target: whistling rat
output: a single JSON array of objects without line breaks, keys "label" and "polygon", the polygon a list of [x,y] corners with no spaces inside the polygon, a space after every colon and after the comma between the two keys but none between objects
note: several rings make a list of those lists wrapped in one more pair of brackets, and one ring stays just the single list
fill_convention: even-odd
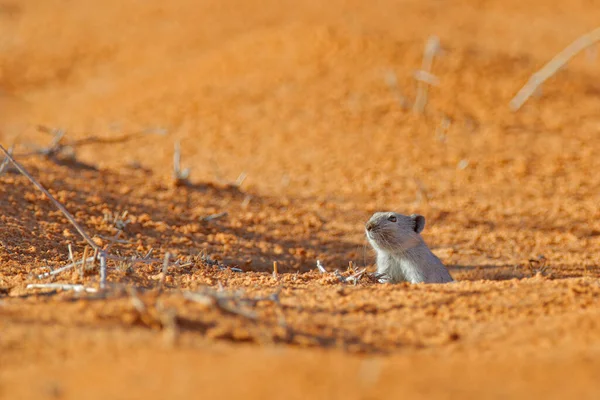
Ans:
[{"label": "whistling rat", "polygon": [[396,283],[407,281],[413,283],[445,283],[454,281],[443,264],[430,250],[423,240],[420,234],[425,225],[425,217],[415,214],[408,216],[392,212],[376,212],[365,225],[365,230],[368,240],[377,253],[377,273],[382,275],[382,282]]}]

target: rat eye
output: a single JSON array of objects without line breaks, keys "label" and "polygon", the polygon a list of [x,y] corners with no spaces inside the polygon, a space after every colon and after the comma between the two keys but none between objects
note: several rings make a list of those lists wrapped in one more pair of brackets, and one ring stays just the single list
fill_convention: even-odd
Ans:
[{"label": "rat eye", "polygon": [[391,222],[395,222],[393,223],[397,222],[397,220],[396,216],[390,216],[389,218],[388,216],[388,220]]}]

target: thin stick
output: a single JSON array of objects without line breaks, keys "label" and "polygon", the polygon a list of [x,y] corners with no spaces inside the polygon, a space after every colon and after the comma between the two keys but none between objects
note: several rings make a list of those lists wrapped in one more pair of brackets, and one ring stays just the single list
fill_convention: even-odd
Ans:
[{"label": "thin stick", "polygon": [[510,102],[510,107],[512,111],[518,111],[521,107],[537,89],[540,85],[553,75],[572,58],[578,53],[600,40],[600,26],[590,32],[579,37],[559,53],[552,58],[546,65],[532,75],[528,81],[519,91]]},{"label": "thin stick", "polygon": [[104,289],[106,285],[107,275],[106,254],[103,250],[99,252],[100,264],[100,289]]},{"label": "thin stick", "polygon": [[148,252],[147,251],[146,255],[143,256],[143,259],[149,259],[154,249],[152,248],[150,248]]},{"label": "thin stick", "polygon": [[94,249],[93,259],[92,262],[92,267],[90,268],[94,269],[95,267],[95,263],[97,259],[98,255],[99,249]]},{"label": "thin stick", "polygon": [[432,35],[426,42],[424,54],[423,56],[421,69],[415,74],[418,84],[417,93],[413,107],[413,111],[420,114],[424,112],[427,103],[428,91],[428,86],[433,83],[435,84],[437,78],[436,78],[431,74],[431,70],[434,58],[440,48],[440,42],[438,38]]},{"label": "thin stick", "polygon": [[168,270],[170,256],[170,252],[166,252],[164,258],[159,284],[159,287],[162,291]]},{"label": "thin stick", "polygon": [[127,261],[133,264],[139,263],[146,264],[150,264],[160,262],[164,260],[154,258],[150,259],[145,258],[129,257],[121,257],[108,254],[104,252],[103,253],[107,260],[120,261]]},{"label": "thin stick", "polygon": [[17,162],[14,159],[7,151],[4,147],[0,145],[0,149],[19,171],[22,174],[39,190],[50,199],[53,204],[58,208],[84,239],[96,252],[100,259],[100,285],[101,289],[105,288],[107,271],[106,263],[107,253],[103,250],[91,239],[66,208],[59,202],[31,175]]},{"label": "thin stick", "polygon": [[68,290],[72,290],[76,292],[81,292],[96,293],[98,289],[94,288],[86,287],[80,284],[66,284],[50,283],[48,284],[28,284],[26,288],[29,289],[55,289]]},{"label": "thin stick", "polygon": [[247,173],[245,172],[241,172],[237,179],[236,178],[235,185],[236,187],[240,187],[243,183],[245,180],[247,176]]},{"label": "thin stick", "polygon": [[328,272],[327,271],[324,267],[320,261],[321,260],[317,260],[316,265],[319,271],[324,274]]},{"label": "thin stick", "polygon": [[174,145],[173,166],[173,178],[176,184],[182,184],[186,182],[189,177],[190,173],[190,169],[188,168],[181,170],[181,153],[180,142],[176,141]]},{"label": "thin stick", "polygon": [[346,279],[347,282],[352,282],[356,285],[358,282],[362,277],[365,272],[366,272],[367,268],[363,268],[363,269],[350,276],[347,278]]},{"label": "thin stick", "polygon": [[53,203],[62,213],[89,245],[94,249],[102,252],[98,245],[91,239],[66,208],[60,203],[32,176],[16,161],[14,159],[2,145],[0,145],[0,149],[19,171],[22,174],[39,190],[50,199]]},{"label": "thin stick", "polygon": [[72,268],[75,266],[83,264],[93,261],[94,257],[89,257],[89,258],[74,262],[67,265],[46,273],[41,274],[37,276],[38,279],[42,279],[51,276],[60,274],[60,273]]},{"label": "thin stick", "polygon": [[[6,157],[0,166],[0,176],[2,175],[9,164],[10,162],[10,158]],[[8,151],[10,155],[11,153],[11,156],[14,148],[14,146],[11,146]]]},{"label": "thin stick", "polygon": [[88,246],[85,246],[83,255],[82,260],[80,272],[80,277],[82,277],[83,278],[87,261],[88,249],[89,249]]},{"label": "thin stick", "polygon": [[228,212],[222,212],[220,213],[213,214],[202,218],[202,221],[206,221],[205,222],[214,220],[228,216]]},{"label": "thin stick", "polygon": [[68,246],[69,256],[69,260],[73,263],[75,262],[71,244],[69,242]]}]

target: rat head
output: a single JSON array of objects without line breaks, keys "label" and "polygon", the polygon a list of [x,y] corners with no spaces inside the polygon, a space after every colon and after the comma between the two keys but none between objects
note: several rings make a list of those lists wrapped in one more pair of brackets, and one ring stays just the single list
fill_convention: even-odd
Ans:
[{"label": "rat head", "polygon": [[425,224],[425,219],[422,215],[413,214],[409,216],[404,215],[393,212],[376,212],[365,225],[365,229],[366,235],[371,245],[377,250],[382,250],[388,252],[401,252],[417,246],[423,242],[420,233],[424,228]]}]

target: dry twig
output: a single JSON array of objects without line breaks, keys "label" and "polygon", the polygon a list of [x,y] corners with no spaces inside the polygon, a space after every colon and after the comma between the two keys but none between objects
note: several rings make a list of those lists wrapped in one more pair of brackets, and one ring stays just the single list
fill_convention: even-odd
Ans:
[{"label": "dry twig", "polygon": [[169,252],[166,252],[164,258],[162,269],[159,282],[159,290],[163,289],[167,273],[168,273],[168,268],[169,264],[170,254]]},{"label": "dry twig", "polygon": [[316,265],[319,271],[323,274],[327,273],[327,271],[324,267],[320,261],[321,260],[317,260]]},{"label": "dry twig", "polygon": [[72,290],[76,292],[81,292],[94,293],[98,292],[96,288],[86,287],[80,284],[67,284],[49,283],[47,284],[28,284],[26,288],[29,289],[44,289],[67,290]]},{"label": "dry twig", "polygon": [[355,285],[358,283],[365,273],[367,269],[368,268],[366,268],[361,269],[361,270],[346,278],[346,282],[351,282],[355,284]]},{"label": "dry twig", "polygon": [[52,276],[57,275],[78,265],[84,265],[88,262],[92,262],[94,259],[94,257],[88,257],[90,258],[85,258],[79,261],[73,262],[67,265],[51,271],[49,272],[44,273],[37,276],[38,279],[43,279]]},{"label": "dry twig", "polygon": [[541,84],[553,75],[571,59],[577,54],[600,40],[600,26],[590,32],[581,36],[554,57],[543,67],[532,75],[528,81],[519,91],[510,102],[510,107],[512,111],[517,111],[537,89]]},{"label": "dry twig", "polygon": [[[10,158],[7,157],[6,156],[0,165],[0,176],[3,175],[3,174],[8,167],[10,163]],[[11,146],[8,151],[9,154],[12,155],[14,147],[15,146]]]},{"label": "dry twig", "polygon": [[429,85],[435,85],[439,82],[435,76],[431,74],[431,70],[435,56],[440,51],[440,42],[438,38],[434,36],[431,36],[426,43],[421,69],[415,73],[415,78],[418,82],[417,93],[413,107],[413,112],[420,114],[424,112],[427,102]]},{"label": "dry twig", "polygon": [[98,256],[100,259],[101,268],[100,273],[100,284],[101,288],[104,288],[106,283],[106,259],[107,255],[105,251],[103,250],[91,239],[66,208],[59,202],[31,175],[12,157],[4,147],[0,145],[0,149],[13,164],[18,171],[23,175],[56,206],[89,245],[96,251]]},{"label": "dry twig", "polygon": [[201,219],[201,220],[205,222],[214,220],[222,218],[228,216],[228,212],[220,212],[222,213],[218,213],[206,216]]},{"label": "dry twig", "polygon": [[31,175],[12,157],[2,145],[0,145],[0,149],[19,171],[22,174],[39,190],[60,210],[67,219],[90,246],[95,249],[101,250],[97,244],[91,239],[66,208],[59,202]]},{"label": "dry twig", "polygon": [[190,168],[181,169],[181,153],[180,142],[176,141],[174,145],[173,166],[173,177],[175,185],[183,185],[188,183],[188,179],[190,175]]}]

